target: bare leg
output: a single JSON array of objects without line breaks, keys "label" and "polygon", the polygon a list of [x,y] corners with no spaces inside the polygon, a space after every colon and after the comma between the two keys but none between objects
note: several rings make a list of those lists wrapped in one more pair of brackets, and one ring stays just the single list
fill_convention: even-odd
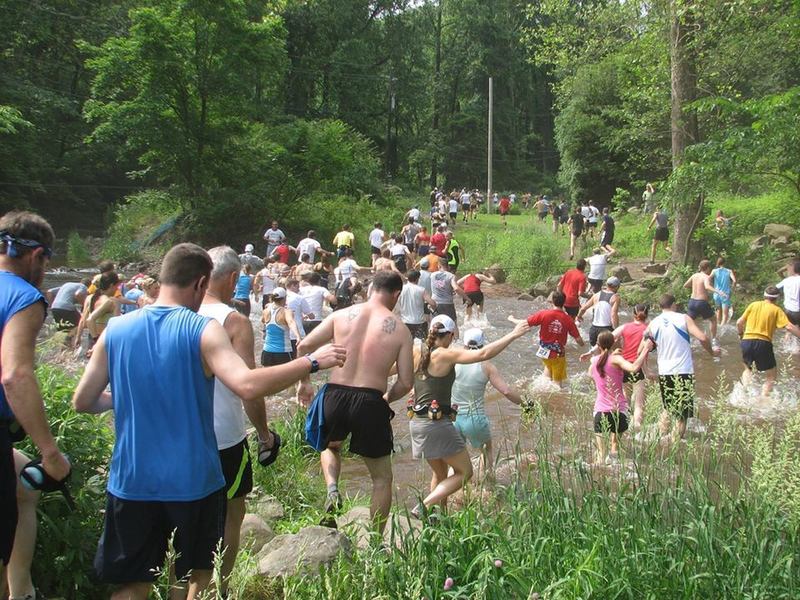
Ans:
[{"label": "bare leg", "polygon": [[574,259],[576,237],[573,233],[570,239],[570,260]]},{"label": "bare leg", "polygon": [[653,240],[651,248],[650,261],[651,264],[655,262],[655,258],[657,249],[658,242],[655,240]]},{"label": "bare leg", "polygon": [[762,387],[762,397],[769,397],[773,389],[776,378],[776,368],[772,368],[764,372],[765,381]]},{"label": "bare leg", "polygon": [[[448,496],[461,488],[465,482],[471,478],[473,473],[471,462],[466,449],[454,455],[433,461],[428,461],[433,469],[439,468],[440,472],[434,475],[438,477],[438,484],[434,487],[429,495],[424,499],[423,504],[428,507],[438,503],[445,507]],[[441,463],[453,468],[454,473],[448,477],[442,478]],[[438,463],[435,468],[433,463]]]},{"label": "bare leg", "polygon": [[633,386],[632,396],[634,409],[633,412],[633,427],[638,430],[642,428],[644,415],[644,406],[646,391],[644,380],[635,383]]},{"label": "bare leg", "polygon": [[391,456],[376,458],[370,458],[364,457],[364,461],[369,471],[372,481],[372,492],[370,510],[370,514],[378,531],[382,533],[386,523],[391,506],[392,498],[392,487],[393,477],[391,460]]},{"label": "bare leg", "polygon": [[339,479],[341,467],[341,458],[339,453],[341,442],[330,442],[327,449],[320,454],[321,466],[326,485],[337,484]]},{"label": "bare leg", "polygon": [[130,584],[126,584],[116,590],[111,596],[111,600],[147,600],[148,595],[152,585],[151,583],[132,583]]},{"label": "bare leg", "polygon": [[[37,522],[36,507],[40,496],[40,492],[29,490],[22,485],[17,483],[18,518],[13,548],[8,567],[8,580],[9,594],[11,598],[20,597],[24,598],[28,594],[33,595],[34,589],[30,571],[35,551],[37,530]],[[13,450],[16,473],[19,474],[24,466],[29,462],[29,458],[21,452]]]},{"label": "bare leg", "polygon": [[606,250],[607,256],[609,258],[613,256],[617,252],[616,249],[611,246],[607,244],[604,248]]},{"label": "bare leg", "polygon": [[717,337],[717,319],[712,317],[710,320],[710,327],[712,340],[715,340]]},{"label": "bare leg", "polygon": [[222,585],[221,591],[225,594],[228,586],[228,579],[234,567],[240,544],[240,533],[241,527],[246,510],[245,501],[245,496],[233,498],[227,500],[225,526],[223,544],[224,552],[221,571]]},{"label": "bare leg", "polygon": [[679,441],[684,438],[686,430],[687,422],[683,417],[677,419],[673,428],[672,435],[672,439],[673,443],[677,443]]},{"label": "bare leg", "polygon": [[750,365],[745,364],[740,380],[743,386],[747,388],[751,385],[753,378],[753,374]]},{"label": "bare leg", "polygon": [[619,436],[615,433],[611,433],[610,438],[610,455],[616,457],[619,453]]},{"label": "bare leg", "polygon": [[603,434],[595,434],[595,457],[594,464],[599,465],[603,464],[606,455],[605,444],[605,438]]},{"label": "bare leg", "polygon": [[493,446],[490,439],[486,444],[484,444],[481,450],[481,456],[479,465],[480,469],[480,477],[485,480],[492,481],[494,480],[494,469]]},{"label": "bare leg", "polygon": [[465,311],[466,317],[467,320],[471,319],[472,313],[472,305],[471,303],[467,303]]},{"label": "bare leg", "polygon": [[666,410],[663,410],[660,416],[659,423],[659,431],[662,437],[668,434],[670,429],[671,419],[670,413]]}]

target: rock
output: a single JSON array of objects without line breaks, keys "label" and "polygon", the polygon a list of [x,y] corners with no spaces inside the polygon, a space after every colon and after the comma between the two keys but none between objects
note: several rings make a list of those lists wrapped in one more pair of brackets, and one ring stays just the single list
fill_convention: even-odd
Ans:
[{"label": "rock", "polygon": [[546,282],[538,282],[532,286],[528,292],[529,295],[534,297],[545,296],[549,294],[551,289]]},{"label": "rock", "polygon": [[490,276],[494,278],[498,284],[506,283],[507,276],[505,270],[498,264],[494,264],[487,269],[486,269],[485,273]]},{"label": "rock", "polygon": [[263,518],[255,514],[250,513],[245,515],[240,530],[240,534],[243,545],[249,545],[254,548],[261,548],[276,536],[271,527],[267,524]]},{"label": "rock", "polygon": [[761,250],[769,244],[770,240],[769,236],[763,235],[754,239],[750,244],[750,250],[754,252]]},{"label": "rock", "polygon": [[[557,287],[561,279],[561,275],[553,275],[548,277],[545,281],[545,285],[547,286],[548,290],[555,290]],[[546,293],[542,295],[547,295]]]},{"label": "rock", "polygon": [[775,223],[765,225],[763,233],[771,238],[777,238],[783,236],[789,239],[793,237],[795,232],[792,226],[781,224],[773,224]]},{"label": "rock", "polygon": [[667,270],[667,265],[662,263],[657,263],[653,264],[645,265],[641,270],[646,273],[665,274]]},{"label": "rock", "polygon": [[[369,508],[365,506],[356,506],[337,519],[337,526],[339,530],[344,532],[350,537],[354,539],[357,547],[363,549],[369,547],[370,538],[376,534],[372,526]],[[384,543],[388,548],[393,544],[398,548],[402,546],[402,540],[406,538],[411,531],[421,529],[422,525],[421,521],[409,518],[402,514],[395,513],[389,516],[384,533]]]},{"label": "rock", "polygon": [[263,549],[258,564],[258,574],[267,577],[276,577],[301,573],[316,574],[321,567],[329,565],[341,554],[349,556],[352,552],[352,545],[349,539],[342,533],[334,529],[318,526],[312,526],[300,530],[297,534],[286,534],[275,537],[268,546]]},{"label": "rock", "polygon": [[283,506],[277,499],[268,496],[258,498],[252,506],[251,505],[252,512],[259,516],[268,522],[273,522],[283,518],[285,514]]},{"label": "rock", "polygon": [[633,280],[627,267],[622,266],[618,266],[611,270],[611,275],[618,278],[621,283],[627,283],[633,281]]},{"label": "rock", "polygon": [[517,298],[517,300],[529,301],[533,301],[535,296],[531,296],[533,295],[526,293],[522,293],[524,294],[520,294]]},{"label": "rock", "polygon": [[784,248],[789,246],[790,242],[789,238],[786,236],[778,236],[771,240],[771,245],[777,248]]},{"label": "rock", "polygon": [[632,207],[627,210],[628,215],[629,214],[634,215],[638,215],[642,212],[640,208],[636,207]]}]

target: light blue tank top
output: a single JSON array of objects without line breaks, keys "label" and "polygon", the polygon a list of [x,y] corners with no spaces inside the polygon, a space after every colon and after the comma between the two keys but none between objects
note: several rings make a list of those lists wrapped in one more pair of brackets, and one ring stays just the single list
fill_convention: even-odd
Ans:
[{"label": "light blue tank top", "polygon": [[291,352],[290,332],[288,326],[278,324],[275,320],[276,314],[283,307],[277,307],[274,305],[270,305],[270,319],[266,325],[263,351],[273,353],[286,353]]},{"label": "light blue tank top", "polygon": [[236,286],[234,294],[234,298],[238,300],[245,300],[249,299],[250,291],[251,290],[253,277],[250,275],[240,274],[237,280]]},{"label": "light blue tank top", "polygon": [[191,501],[203,498],[223,487],[224,483],[214,431],[213,410],[213,377],[205,376],[201,354],[201,335],[210,320],[184,307],[152,305],[108,321],[105,340],[113,402],[116,440],[112,456],[108,492],[125,500],[148,501]]},{"label": "light blue tank top", "polygon": [[480,363],[455,365],[456,378],[452,388],[452,403],[458,405],[459,409],[458,415],[481,415],[485,414],[484,394],[488,378],[484,372]]},{"label": "light blue tank top", "polygon": [[714,287],[719,290],[729,294],[731,290],[732,279],[731,278],[731,270],[724,267],[718,267],[715,269],[714,280]]}]

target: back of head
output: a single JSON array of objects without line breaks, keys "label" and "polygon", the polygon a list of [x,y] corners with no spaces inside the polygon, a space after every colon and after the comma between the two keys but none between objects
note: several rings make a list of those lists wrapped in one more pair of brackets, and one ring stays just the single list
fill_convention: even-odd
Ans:
[{"label": "back of head", "polygon": [[307,233],[307,237],[311,239],[313,239],[316,237],[316,233],[315,230],[309,230]]},{"label": "back of head", "polygon": [[318,273],[319,272],[313,272],[308,274],[307,275],[309,284],[314,286],[318,286],[320,282],[320,277]]},{"label": "back of head", "polygon": [[566,298],[564,293],[559,291],[555,291],[552,295],[552,301],[553,305],[559,308],[563,308]]},{"label": "back of head", "polygon": [[382,224],[379,222],[375,222],[374,224],[374,228],[376,229],[380,229],[382,228]]},{"label": "back of head", "polygon": [[705,259],[704,259],[702,260],[701,260],[698,266],[698,270],[702,272],[706,272],[710,270],[711,268],[711,264],[709,260]]},{"label": "back of head", "polygon": [[800,259],[797,259],[792,262],[792,269],[795,275],[800,275]]},{"label": "back of head", "polygon": [[766,287],[763,295],[765,299],[773,301],[780,297],[780,291],[775,285],[771,285]]},{"label": "back of head", "polygon": [[416,270],[412,270],[407,273],[407,278],[409,282],[413,283],[417,283],[419,280],[420,276],[420,272]]},{"label": "back of head", "polygon": [[582,258],[578,260],[576,264],[576,268],[581,271],[584,271],[587,265],[586,260]]},{"label": "back of head", "polygon": [[598,335],[597,342],[597,346],[602,350],[608,350],[612,348],[615,342],[615,339],[613,333],[609,331],[603,331]]},{"label": "back of head", "polygon": [[392,293],[402,291],[403,283],[401,276],[399,274],[392,271],[379,271],[372,280],[372,288],[374,292],[381,292]]},{"label": "back of head", "polygon": [[604,207],[603,209],[603,213],[604,215],[608,215],[610,214],[610,210],[609,207]]},{"label": "back of head", "polygon": [[646,304],[636,304],[633,311],[635,320],[640,321],[645,321],[648,317],[649,309]]},{"label": "back of head", "polygon": [[346,248],[343,254],[344,254],[344,257],[349,258],[351,258],[353,254],[352,249],[348,247],[349,248]]},{"label": "back of head", "polygon": [[116,286],[119,282],[119,277],[117,273],[113,271],[104,273],[100,277],[97,283],[97,290],[99,291],[108,289],[109,287]]},{"label": "back of head", "polygon": [[721,267],[724,266],[725,262],[725,258],[721,256],[717,258],[716,265],[717,267]]},{"label": "back of head", "polygon": [[674,306],[675,302],[675,298],[673,294],[666,293],[661,296],[659,300],[659,306],[663,309],[670,309]]},{"label": "back of head", "polygon": [[212,261],[213,267],[211,271],[210,278],[212,281],[221,279],[229,276],[233,273],[237,273],[242,267],[239,257],[231,247],[227,246],[218,246],[208,250],[208,255]]},{"label": "back of head", "polygon": [[209,276],[213,268],[212,260],[206,251],[201,247],[191,243],[181,243],[169,250],[163,259],[159,279],[163,285],[185,288],[191,286],[200,278]]},{"label": "back of head", "polygon": [[115,267],[114,262],[110,260],[105,260],[98,263],[98,269],[101,274],[109,272],[114,271]]},{"label": "back of head", "polygon": [[[5,234],[6,239],[0,239],[0,254],[9,254],[8,247],[12,244],[18,254],[22,254],[32,247],[30,242],[52,249],[55,238],[53,229],[47,221],[37,214],[31,212],[14,210],[7,213],[0,218],[0,233]],[[29,242],[28,244],[22,243],[13,243],[13,239]]]}]

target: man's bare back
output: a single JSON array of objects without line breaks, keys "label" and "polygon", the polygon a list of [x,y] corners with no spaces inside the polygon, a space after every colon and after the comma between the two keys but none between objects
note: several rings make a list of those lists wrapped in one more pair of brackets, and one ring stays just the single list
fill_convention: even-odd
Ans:
[{"label": "man's bare back", "polygon": [[387,271],[397,271],[394,261],[390,258],[380,257],[375,260],[374,269],[376,272],[384,270]]},{"label": "man's bare back", "polygon": [[689,280],[691,283],[691,299],[698,300],[708,300],[708,287],[710,287],[709,275],[703,272],[699,272],[692,275]]}]

